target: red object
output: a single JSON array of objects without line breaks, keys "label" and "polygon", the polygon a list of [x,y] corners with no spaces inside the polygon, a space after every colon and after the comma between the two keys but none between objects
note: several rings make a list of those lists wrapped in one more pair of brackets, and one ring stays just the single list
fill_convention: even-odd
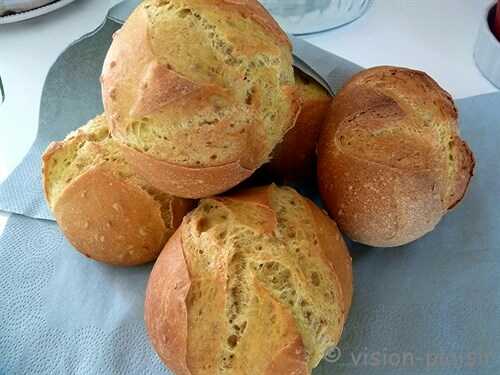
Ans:
[{"label": "red object", "polygon": [[496,36],[499,41],[500,39],[500,0],[499,0],[496,7],[496,14],[494,26],[494,31]]}]

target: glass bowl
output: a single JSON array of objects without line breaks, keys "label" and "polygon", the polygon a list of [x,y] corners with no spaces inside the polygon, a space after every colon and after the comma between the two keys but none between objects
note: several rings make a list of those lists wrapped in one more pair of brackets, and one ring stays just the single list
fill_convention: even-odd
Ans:
[{"label": "glass bowl", "polygon": [[370,5],[371,0],[260,0],[262,4],[266,7],[288,33],[299,35],[314,33],[334,28],[348,23],[360,17]]}]

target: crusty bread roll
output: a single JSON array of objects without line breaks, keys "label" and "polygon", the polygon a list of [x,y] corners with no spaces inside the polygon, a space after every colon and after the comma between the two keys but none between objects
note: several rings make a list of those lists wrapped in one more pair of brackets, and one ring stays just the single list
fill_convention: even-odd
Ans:
[{"label": "crusty bread roll", "polygon": [[145,306],[145,318],[147,329],[155,349],[167,366],[178,375],[217,374],[266,374],[270,375],[307,374],[318,364],[327,349],[338,343],[352,300],[352,267],[347,248],[335,223],[310,201],[289,188],[272,186],[252,189],[228,197],[204,199],[197,208],[184,219],[183,223],[168,243],[154,266],[147,288]]},{"label": "crusty bread roll", "polygon": [[331,103],[332,98],[326,90],[314,80],[303,73],[299,70],[295,68],[295,80],[298,91],[302,101],[302,109],[295,125],[285,136],[282,142],[275,149],[269,167],[269,172],[273,175],[286,181],[293,180],[302,180],[314,176],[316,156],[316,145],[327,113]]},{"label": "crusty bread roll", "polygon": [[183,217],[193,206],[192,201],[173,197],[154,188],[133,173],[125,161],[115,141],[110,138],[105,116],[98,116],[80,129],[70,134],[64,141],[53,143],[49,146],[43,157],[43,180],[46,199],[60,227],[75,248],[87,256],[96,260],[115,265],[127,266],[143,264],[156,259],[166,241],[181,222]]},{"label": "crusty bread roll", "polygon": [[466,143],[460,139],[457,118],[457,111],[450,95],[439,87],[437,83],[424,73],[408,69],[393,67],[377,67],[363,72],[352,78],[335,98],[318,146],[318,173],[321,195],[330,213],[344,232],[355,241],[374,246],[386,247],[402,245],[417,239],[432,230],[447,211],[457,205],[463,197],[473,174],[474,158]]},{"label": "crusty bread roll", "polygon": [[147,0],[142,2],[129,18],[112,43],[104,64],[102,78],[103,101],[113,137],[123,144],[126,157],[132,167],[158,189],[186,198],[200,198],[223,192],[250,176],[252,172],[267,161],[273,149],[293,125],[301,106],[294,84],[291,47],[286,35],[262,6],[255,0],[238,1],[234,0]]}]

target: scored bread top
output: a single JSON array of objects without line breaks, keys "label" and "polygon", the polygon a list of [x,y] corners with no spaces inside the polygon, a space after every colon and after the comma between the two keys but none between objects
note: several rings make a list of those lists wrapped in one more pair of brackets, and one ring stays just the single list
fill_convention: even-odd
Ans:
[{"label": "scored bread top", "polygon": [[101,115],[68,136],[64,141],[53,143],[49,146],[43,157],[43,178],[45,195],[49,206],[64,233],[79,251],[94,259],[117,265],[132,265],[144,263],[154,259],[192,205],[189,201],[173,197],[157,190],[132,172],[122,155],[120,147],[109,135],[105,116]]},{"label": "scored bread top", "polygon": [[187,216],[179,229],[169,242],[154,267],[146,292],[145,316],[149,334],[159,355],[176,374],[296,374],[308,374],[319,362],[327,349],[338,343],[352,300],[352,267],[347,248],[334,222],[311,202],[291,189],[272,186],[250,190],[228,197],[204,199],[196,210]]},{"label": "scored bread top", "polygon": [[[346,91],[355,91],[352,95],[362,94],[357,89],[374,90],[378,93],[394,101],[409,121],[405,126],[398,127],[397,122],[393,128],[384,127],[385,134],[398,129],[407,134],[412,133],[422,137],[430,146],[433,150],[433,154],[438,160],[432,161],[439,164],[438,168],[447,187],[441,190],[441,199],[445,209],[452,208],[462,200],[471,179],[474,166],[474,161],[472,153],[466,143],[460,139],[458,123],[458,113],[452,98],[449,93],[442,89],[433,79],[423,72],[402,68],[394,68],[381,66],[361,72],[344,87]],[[416,153],[413,157],[424,159],[427,155],[423,153]],[[400,147],[399,152],[405,153],[405,147]],[[398,157],[406,156],[402,159],[408,163],[406,154]],[[418,167],[420,162],[415,162],[413,166]]]},{"label": "scored bread top", "polygon": [[459,136],[456,108],[449,94],[425,73],[404,68],[388,67],[377,67],[362,72],[353,77],[335,98],[318,146],[319,158],[318,172],[320,190],[328,209],[340,226],[352,239],[375,246],[396,246],[413,241],[432,230],[446,212],[463,198],[473,173],[474,161],[472,153]]},{"label": "scored bread top", "polygon": [[[252,171],[264,163],[275,146],[293,125],[300,106],[295,92],[290,43],[285,34],[257,1],[217,0],[148,0],[141,3],[129,18],[114,40],[104,63],[102,81],[104,106],[110,122],[113,136],[123,144],[152,158],[176,166],[198,169],[230,165]],[[162,164],[162,168],[168,168],[168,164]]]}]

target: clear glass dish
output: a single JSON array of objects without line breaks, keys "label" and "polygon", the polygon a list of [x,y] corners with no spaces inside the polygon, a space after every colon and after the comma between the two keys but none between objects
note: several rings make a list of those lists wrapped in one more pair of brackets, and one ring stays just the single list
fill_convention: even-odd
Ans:
[{"label": "clear glass dish", "polygon": [[360,17],[366,10],[369,6],[372,0],[260,0],[263,5],[268,9],[286,31],[291,34],[300,35],[320,32],[346,24]]}]

